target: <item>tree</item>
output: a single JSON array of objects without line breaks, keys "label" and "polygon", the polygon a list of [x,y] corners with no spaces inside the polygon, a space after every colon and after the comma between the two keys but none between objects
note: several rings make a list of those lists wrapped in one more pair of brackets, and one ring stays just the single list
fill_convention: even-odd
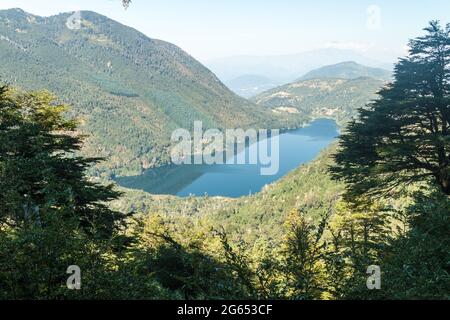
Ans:
[{"label": "tree", "polygon": [[385,252],[382,263],[383,281],[383,289],[380,293],[382,298],[387,299],[441,299],[446,300],[450,299],[450,205],[449,197],[439,192],[428,192],[418,191],[415,195],[416,202],[405,208],[407,228],[405,233],[400,233],[391,243]]},{"label": "tree", "polygon": [[323,272],[323,258],[322,253],[326,245],[323,240],[324,232],[330,216],[331,211],[325,215],[320,223],[317,227],[310,221],[299,210],[293,209],[286,218],[285,225],[285,235],[281,251],[282,261],[281,269],[282,273],[284,289],[284,294],[288,299],[303,300],[320,299],[325,290]]},{"label": "tree", "polygon": [[0,223],[6,223],[13,227],[20,227],[25,224],[43,224],[47,213],[58,211],[61,219],[70,220],[75,217],[83,229],[93,235],[108,237],[113,231],[117,222],[123,218],[121,214],[110,210],[105,203],[116,198],[121,194],[114,190],[112,185],[106,186],[95,183],[85,176],[85,170],[102,159],[96,158],[84,158],[76,155],[82,145],[83,136],[76,132],[76,122],[71,119],[67,120],[64,116],[67,107],[55,102],[55,97],[47,92],[32,92],[26,93],[15,91],[7,87],[0,87]]},{"label": "tree", "polygon": [[177,220],[175,224],[173,218],[165,218],[159,215],[149,214],[134,220],[134,224],[129,230],[133,235],[135,242],[131,247],[130,252],[136,264],[146,266],[140,271],[155,278],[161,286],[185,299],[242,299],[254,297],[252,284],[248,282],[247,276],[251,274],[240,253],[233,250],[229,244],[225,234],[214,231],[207,227],[200,227],[197,223],[193,224],[191,220]]},{"label": "tree", "polygon": [[395,69],[395,81],[379,92],[380,98],[359,111],[359,119],[352,121],[340,140],[340,150],[335,156],[336,164],[330,169],[335,179],[343,179],[348,185],[346,198],[353,201],[363,195],[370,197],[386,194],[411,183],[433,181],[445,195],[450,195],[450,24],[444,28],[435,20],[425,29],[426,35],[410,41],[410,56],[400,60]]},{"label": "tree", "polygon": [[328,230],[330,242],[324,256],[326,263],[328,289],[334,298],[341,299],[370,299],[377,298],[376,293],[367,289],[366,285],[367,275],[367,268],[372,265],[384,266],[382,259],[388,250],[392,232],[390,230],[393,219],[389,216],[391,209],[380,203],[377,203],[369,207],[364,208],[363,212],[353,210],[352,206],[344,202],[339,202],[335,207],[336,212],[330,222]]}]

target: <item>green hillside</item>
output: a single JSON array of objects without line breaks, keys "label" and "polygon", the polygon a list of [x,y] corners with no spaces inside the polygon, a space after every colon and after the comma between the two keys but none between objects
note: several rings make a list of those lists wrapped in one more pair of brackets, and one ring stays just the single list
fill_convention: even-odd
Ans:
[{"label": "green hillside", "polygon": [[238,127],[282,127],[286,124],[272,112],[237,96],[224,86],[215,75],[181,49],[167,42],[151,39],[139,32],[93,12],[81,12],[80,29],[70,28],[65,24],[74,22],[69,13],[45,18],[32,15],[18,9],[0,11],[0,80],[28,90],[45,88],[56,94],[66,103],[73,105],[72,112],[81,122],[81,130],[90,136],[84,148],[84,154],[106,157],[108,161],[96,168],[107,172],[124,175],[140,172],[144,169],[167,162],[170,134],[176,128],[191,128],[195,120],[202,120],[205,127],[223,128]]},{"label": "green hillside", "polygon": [[279,114],[288,114],[300,116],[311,119],[318,118],[332,118],[342,125],[357,114],[357,110],[363,107],[370,101],[377,98],[376,93],[383,87],[384,83],[383,81],[365,77],[367,78],[347,79],[330,78],[303,80],[278,87],[261,94],[252,99],[258,104],[269,107]]},{"label": "green hillside", "polygon": [[355,79],[362,77],[368,77],[380,80],[387,81],[392,80],[393,73],[390,71],[378,68],[373,68],[362,65],[355,62],[349,61],[327,66],[311,71],[303,76],[298,80],[305,80],[327,78]]}]

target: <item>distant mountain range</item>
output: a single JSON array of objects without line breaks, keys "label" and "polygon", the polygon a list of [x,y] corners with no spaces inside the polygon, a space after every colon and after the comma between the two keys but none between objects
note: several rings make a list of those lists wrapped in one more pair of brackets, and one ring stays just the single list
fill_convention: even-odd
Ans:
[{"label": "distant mountain range", "polygon": [[[346,61],[312,70],[296,80],[297,81],[316,79],[350,79],[363,78],[365,77],[383,81],[390,81],[393,76],[393,72],[385,69],[365,66],[352,61]],[[246,98],[251,98],[266,91],[284,84],[276,81],[263,76],[253,75],[245,75],[224,83],[232,90],[239,95]]]},{"label": "distant mountain range", "polygon": [[294,81],[311,70],[347,61],[353,61],[359,64],[374,68],[379,68],[389,70],[393,70],[393,64],[373,60],[354,50],[331,48],[325,48],[297,54],[272,56],[239,56],[205,61],[205,65],[215,73],[222,81],[227,82],[244,75],[256,75],[265,77],[276,83],[286,83]]},{"label": "distant mountain range", "polygon": [[284,122],[292,119],[282,119],[271,111],[239,97],[232,92],[209,70],[175,45],[163,41],[151,39],[139,32],[94,12],[82,11],[79,17],[70,12],[50,17],[40,17],[27,13],[20,9],[0,10],[0,80],[27,89],[48,89],[58,95],[64,102],[74,105],[71,114],[81,119],[82,130],[90,136],[83,150],[84,154],[107,157],[107,161],[102,164],[100,169],[119,174],[135,174],[148,167],[167,162],[170,134],[176,128],[191,128],[195,120],[202,120],[205,127],[223,128],[244,127],[282,127]]}]

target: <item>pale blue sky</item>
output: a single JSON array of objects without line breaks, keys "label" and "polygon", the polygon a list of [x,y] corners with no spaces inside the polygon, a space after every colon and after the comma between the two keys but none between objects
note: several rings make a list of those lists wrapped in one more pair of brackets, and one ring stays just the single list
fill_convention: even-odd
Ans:
[{"label": "pale blue sky", "polygon": [[423,27],[432,19],[439,19],[445,23],[450,22],[450,0],[413,1],[409,0],[317,0],[313,1],[299,0],[135,0],[128,10],[124,12],[119,0],[0,0],[0,9],[19,7],[31,13],[41,15],[50,15],[65,11],[90,10],[98,12],[141,31],[150,37],[164,40],[174,43],[202,61],[215,58],[237,55],[264,55],[297,53],[324,47],[337,47],[355,49],[370,57],[388,61],[404,54],[407,40],[420,34]]}]

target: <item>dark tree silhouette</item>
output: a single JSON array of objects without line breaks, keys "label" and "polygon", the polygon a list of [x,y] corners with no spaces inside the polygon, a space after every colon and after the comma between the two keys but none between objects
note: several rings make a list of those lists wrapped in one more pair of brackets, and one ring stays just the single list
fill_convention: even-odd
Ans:
[{"label": "dark tree silhouette", "polygon": [[31,219],[42,220],[47,212],[58,212],[62,219],[77,219],[80,226],[90,233],[107,237],[114,231],[116,222],[123,216],[108,209],[107,202],[116,198],[121,194],[113,190],[113,185],[104,186],[94,182],[86,176],[86,169],[101,160],[100,158],[84,158],[76,155],[82,145],[83,137],[76,133],[76,121],[63,117],[67,107],[55,103],[55,97],[46,92],[35,92],[23,93],[15,92],[7,87],[0,87],[0,221],[16,225]]},{"label": "dark tree silhouette", "polygon": [[438,21],[432,21],[425,30],[427,35],[410,40],[410,56],[400,60],[395,69],[395,81],[379,92],[380,99],[360,110],[359,118],[350,123],[346,133],[340,138],[340,150],[335,157],[336,165],[331,168],[334,178],[344,180],[348,185],[347,199],[353,200],[363,195],[370,197],[380,195],[397,189],[398,186],[431,180],[439,186],[443,193],[450,196],[450,24],[445,27],[441,26]]}]

